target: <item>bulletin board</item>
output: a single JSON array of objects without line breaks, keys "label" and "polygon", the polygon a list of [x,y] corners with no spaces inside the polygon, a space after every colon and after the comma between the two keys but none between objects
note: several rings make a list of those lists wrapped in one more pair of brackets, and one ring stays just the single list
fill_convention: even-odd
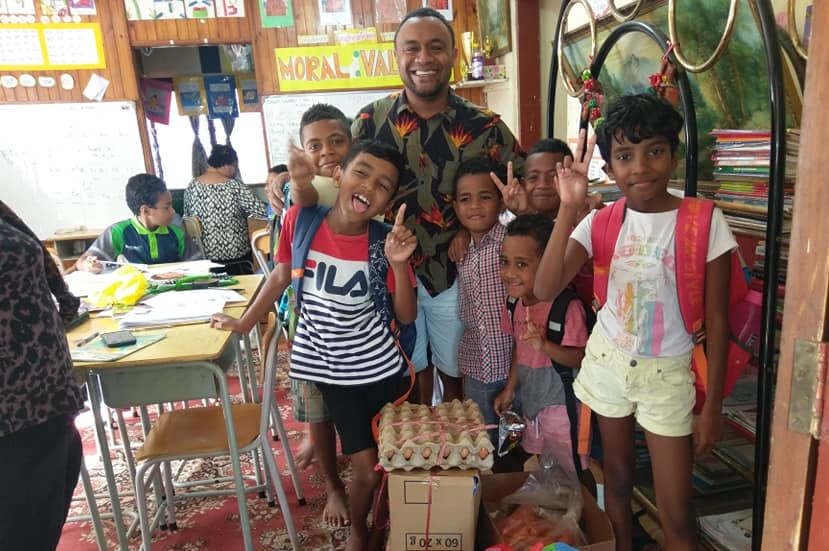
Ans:
[{"label": "bulletin board", "polygon": [[262,107],[271,166],[287,161],[289,140],[293,140],[299,146],[299,127],[302,114],[311,106],[318,103],[326,103],[336,106],[348,117],[353,119],[362,108],[374,101],[398,90],[368,90],[366,91],[355,91],[323,93],[282,94],[263,97]]},{"label": "bulletin board", "polygon": [[93,69],[106,67],[101,29],[99,23],[63,24],[0,24],[0,70],[32,70]]},{"label": "bulletin board", "polygon": [[50,236],[57,230],[72,228],[102,229],[113,223],[132,216],[125,202],[125,186],[129,176],[146,171],[134,102],[101,102],[103,103],[0,104],[0,118],[3,122],[3,130],[0,134],[0,198],[15,210],[42,240]]}]

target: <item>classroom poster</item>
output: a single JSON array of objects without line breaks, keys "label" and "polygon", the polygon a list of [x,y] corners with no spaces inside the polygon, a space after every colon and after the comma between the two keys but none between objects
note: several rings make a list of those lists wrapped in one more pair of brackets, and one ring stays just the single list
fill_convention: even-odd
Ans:
[{"label": "classroom poster", "polygon": [[214,8],[214,4],[213,0],[185,0],[186,18],[201,19],[214,18],[216,15]]},{"label": "classroom poster", "polygon": [[6,0],[6,7],[8,15],[36,15],[35,4],[35,0]]},{"label": "classroom poster", "polygon": [[144,19],[152,19],[156,20],[163,19],[183,19],[187,17],[184,2],[181,0],[154,0],[149,16]]},{"label": "classroom poster", "polygon": [[294,15],[293,11],[292,0],[259,0],[261,20],[263,28],[285,28],[294,26]]},{"label": "classroom poster", "polygon": [[403,19],[407,12],[406,0],[377,0],[375,3],[375,23],[398,23]]},{"label": "classroom poster", "polygon": [[363,88],[396,88],[402,86],[397,67],[393,43],[354,44],[352,45],[333,45],[304,47],[278,48],[274,50],[276,59],[279,88],[283,92],[321,90],[339,90]]},{"label": "classroom poster", "polygon": [[368,28],[350,29],[339,29],[334,31],[334,42],[339,45],[365,43],[373,43],[377,42],[377,32],[375,27],[366,27]]},{"label": "classroom poster", "polygon": [[54,16],[56,15],[61,17],[69,15],[69,9],[67,0],[40,0],[40,12],[42,16]]},{"label": "classroom poster", "polygon": [[320,17],[320,24],[324,26],[337,26],[339,25],[352,26],[352,15],[351,11],[350,0],[318,0]]},{"label": "classroom poster", "polygon": [[216,17],[245,17],[245,9],[244,0],[217,0],[216,11]]},{"label": "classroom poster", "polygon": [[452,21],[453,17],[453,0],[423,0],[423,7],[428,7],[436,10],[445,18],[449,21]]},{"label": "classroom poster", "polygon": [[254,73],[239,73],[237,77],[239,89],[239,108],[241,112],[259,111],[259,97],[257,85]]},{"label": "classroom poster", "polygon": [[167,81],[152,79],[141,79],[141,94],[146,118],[154,122],[165,124],[169,124],[170,100],[171,102],[173,87],[171,83]]},{"label": "classroom poster", "polygon": [[70,12],[73,16],[77,15],[82,16],[89,16],[97,14],[95,0],[69,0],[68,4]]},{"label": "classroom poster", "polygon": [[221,118],[228,117],[237,118],[239,111],[236,96],[236,82],[234,76],[230,75],[209,75],[203,77],[207,102],[208,114],[210,118]]},{"label": "classroom poster", "polygon": [[181,77],[173,79],[174,89],[175,90],[179,114],[184,115],[198,115],[206,113],[206,100],[203,81],[202,77]]}]

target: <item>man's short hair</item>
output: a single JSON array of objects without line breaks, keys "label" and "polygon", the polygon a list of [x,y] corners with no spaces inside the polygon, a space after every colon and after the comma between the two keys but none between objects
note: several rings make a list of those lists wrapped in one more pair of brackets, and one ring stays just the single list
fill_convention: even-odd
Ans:
[{"label": "man's short hair", "polygon": [[411,19],[432,17],[440,21],[447,29],[450,35],[451,41],[451,47],[455,49],[455,36],[453,28],[447,19],[438,11],[427,7],[423,7],[413,10],[405,15],[396,29],[394,37],[394,45],[397,46],[397,38],[400,30],[407,21]]}]

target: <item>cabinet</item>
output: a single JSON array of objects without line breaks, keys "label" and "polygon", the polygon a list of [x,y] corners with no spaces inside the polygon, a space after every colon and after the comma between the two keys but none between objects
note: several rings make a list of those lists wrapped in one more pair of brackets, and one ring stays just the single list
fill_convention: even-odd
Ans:
[{"label": "cabinet", "polygon": [[43,244],[59,258],[63,265],[64,269],[70,268],[77,260],[90,246],[100,234],[102,230],[80,230],[62,234],[57,234],[43,240]]}]

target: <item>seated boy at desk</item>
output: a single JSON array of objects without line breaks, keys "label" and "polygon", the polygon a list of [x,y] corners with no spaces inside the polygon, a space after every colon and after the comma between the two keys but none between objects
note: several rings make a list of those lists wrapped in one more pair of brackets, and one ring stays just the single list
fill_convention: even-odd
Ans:
[{"label": "seated boy at desk", "polygon": [[[371,427],[371,419],[384,405],[400,396],[404,358],[388,325],[392,317],[404,325],[413,322],[417,312],[414,276],[408,261],[416,246],[416,236],[403,225],[405,206],[398,212],[394,226],[386,235],[382,246],[369,247],[369,220],[386,210],[396,193],[403,160],[395,148],[367,139],[353,145],[333,175],[338,191],[335,203],[314,232],[309,222],[300,224],[299,219],[310,214],[296,205],[287,211],[277,250],[277,265],[252,305],[239,320],[218,312],[212,316],[211,325],[219,329],[247,332],[267,313],[295,276],[303,285],[297,293],[298,322],[291,350],[290,377],[315,382],[339,434],[343,453],[350,456],[353,471],[348,490],[348,515],[345,520],[352,525],[346,549],[352,551],[368,549],[366,518],[381,477],[374,469],[377,462],[377,450]],[[304,268],[292,270],[293,245],[309,235],[313,232]],[[378,304],[374,302],[375,284],[387,291]]]},{"label": "seated boy at desk", "polygon": [[112,225],[103,232],[75,264],[75,269],[100,274],[105,264],[101,261],[114,261],[121,256],[131,263],[150,264],[169,263],[199,259],[203,257],[181,227],[172,225],[175,213],[172,207],[172,196],[163,180],[150,174],[137,174],[129,179],[126,186],[126,203],[135,216]]}]

